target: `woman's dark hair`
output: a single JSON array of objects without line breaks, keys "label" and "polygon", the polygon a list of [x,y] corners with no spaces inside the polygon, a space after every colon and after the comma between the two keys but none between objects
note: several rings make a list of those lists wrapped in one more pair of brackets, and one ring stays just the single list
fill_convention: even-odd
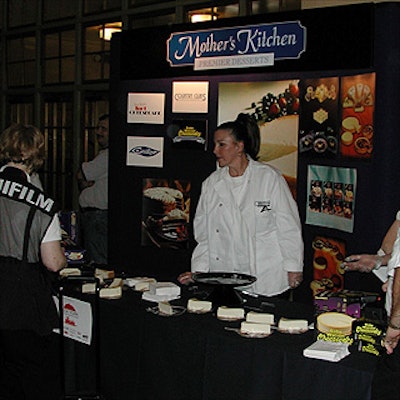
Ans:
[{"label": "woman's dark hair", "polygon": [[231,134],[237,142],[243,142],[245,151],[253,160],[257,160],[257,156],[259,152],[260,148],[260,132],[259,127],[255,119],[251,115],[243,113],[240,113],[237,117],[235,121],[225,122],[218,126],[216,130],[229,130]]}]

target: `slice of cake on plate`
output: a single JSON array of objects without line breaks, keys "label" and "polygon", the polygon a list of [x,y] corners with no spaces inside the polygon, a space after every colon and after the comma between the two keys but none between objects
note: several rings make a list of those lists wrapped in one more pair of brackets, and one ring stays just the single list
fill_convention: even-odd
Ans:
[{"label": "slice of cake on plate", "polygon": [[223,320],[237,320],[244,319],[244,309],[242,308],[233,308],[224,306],[220,306],[217,310],[217,318]]}]

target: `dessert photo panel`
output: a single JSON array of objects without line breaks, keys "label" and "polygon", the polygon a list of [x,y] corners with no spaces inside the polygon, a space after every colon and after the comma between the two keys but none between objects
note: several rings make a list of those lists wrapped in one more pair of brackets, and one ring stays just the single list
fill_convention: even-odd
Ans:
[{"label": "dessert photo panel", "polygon": [[338,76],[329,78],[313,79],[307,79],[299,81],[301,111],[299,123],[299,154],[329,158],[334,158],[338,153],[338,104],[339,82]]},{"label": "dessert photo panel", "polygon": [[345,251],[345,243],[341,240],[318,236],[314,238],[312,243],[313,253],[313,281],[309,284],[314,296],[326,290],[336,291],[344,288],[344,270],[341,265],[343,263]]},{"label": "dessert photo panel", "polygon": [[323,226],[337,229],[348,232],[353,232],[354,220],[354,211],[356,187],[356,169],[312,165],[308,165],[307,186],[307,194],[306,223],[312,225]]},{"label": "dessert photo panel", "polygon": [[144,178],[143,183],[142,210],[142,229],[141,246],[152,246],[160,248],[183,249],[188,249],[188,230],[190,210],[190,182],[186,180],[158,179]]},{"label": "dessert photo panel", "polygon": [[218,108],[218,124],[228,121],[235,120],[240,113],[249,114],[255,118],[260,128],[261,143],[258,161],[267,163],[280,170],[288,183],[294,197],[296,197],[297,165],[297,147],[299,100],[298,80],[286,80],[284,81],[254,82],[225,82],[219,83]]},{"label": "dessert photo panel", "polygon": [[373,152],[374,118],[375,88],[375,73],[341,77],[341,99],[342,109],[341,132],[340,149],[343,157],[359,158],[370,159]]}]

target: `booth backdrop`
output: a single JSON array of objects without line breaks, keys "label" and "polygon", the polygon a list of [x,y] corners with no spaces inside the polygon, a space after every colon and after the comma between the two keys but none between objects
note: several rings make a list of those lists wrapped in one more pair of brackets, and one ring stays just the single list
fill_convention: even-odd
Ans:
[{"label": "booth backdrop", "polygon": [[[297,291],[298,299],[307,299],[310,295],[309,283],[312,279],[312,240],[318,235],[338,238],[346,243],[347,253],[362,252],[375,252],[399,208],[400,138],[398,131],[400,124],[399,104],[400,36],[399,27],[400,3],[388,3],[355,5],[221,20],[193,25],[175,25],[126,31],[113,35],[111,56],[109,202],[109,263],[111,267],[130,276],[154,276],[160,279],[175,279],[180,272],[190,269],[190,255],[195,244],[190,224],[189,247],[182,249],[159,248],[141,245],[141,233],[143,178],[189,180],[191,185],[190,194],[191,200],[190,219],[192,223],[202,181],[215,169],[212,134],[217,124],[218,86],[220,82],[251,82],[348,76],[376,72],[376,85],[373,156],[370,160],[359,159],[298,157],[297,201],[302,222],[305,247],[305,282]],[[188,67],[172,68],[166,60],[167,40],[171,33],[199,29],[292,21],[299,20],[307,30],[305,51],[299,59],[278,60],[270,67],[228,69],[196,71]],[[353,233],[306,224],[307,182],[307,169],[310,164],[353,168],[357,170],[357,193]],[[172,81],[209,81],[209,97],[208,114],[172,114],[171,99]],[[144,93],[165,93],[165,124],[136,124],[127,122],[127,97],[131,92]],[[207,150],[195,149],[184,151],[173,146],[166,127],[176,118],[194,118],[208,121],[209,132]],[[126,166],[127,140],[128,136],[164,137],[164,153],[163,168]],[[346,286],[353,289],[379,290],[380,284],[374,276],[355,273],[346,275]]]}]

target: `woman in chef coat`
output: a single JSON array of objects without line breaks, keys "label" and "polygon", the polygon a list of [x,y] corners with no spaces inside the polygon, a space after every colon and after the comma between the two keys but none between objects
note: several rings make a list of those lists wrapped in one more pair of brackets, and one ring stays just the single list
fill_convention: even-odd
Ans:
[{"label": "woman in chef coat", "polygon": [[249,114],[239,114],[236,120],[221,124],[216,130],[214,136],[214,151],[219,167],[203,183],[194,221],[194,234],[197,244],[192,255],[191,272],[182,273],[177,279],[182,283],[191,283],[193,272],[235,272],[255,276],[258,280],[245,290],[261,295],[268,296],[280,295],[291,288],[295,288],[302,282],[303,260],[303,245],[300,221],[296,204],[286,182],[281,173],[271,166],[256,161],[260,146],[260,131],[256,122]]}]

